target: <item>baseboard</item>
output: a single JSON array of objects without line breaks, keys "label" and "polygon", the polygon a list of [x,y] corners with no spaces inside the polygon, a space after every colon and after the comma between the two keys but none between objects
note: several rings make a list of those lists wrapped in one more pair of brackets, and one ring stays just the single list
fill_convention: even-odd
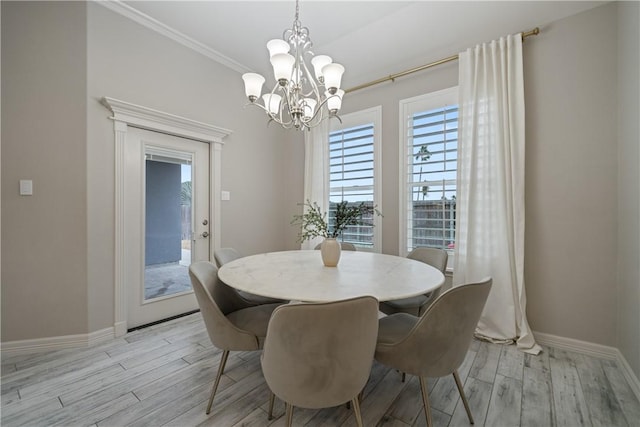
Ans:
[{"label": "baseboard", "polygon": [[616,349],[618,356],[617,362],[622,371],[624,376],[635,395],[638,400],[640,400],[640,381],[627,361],[623,354],[617,349]]},{"label": "baseboard", "polygon": [[594,357],[616,361],[629,385],[638,400],[640,400],[640,381],[629,364],[624,356],[618,348],[606,346],[588,342],[533,331],[537,343],[539,344],[570,351]]},{"label": "baseboard", "polygon": [[533,334],[537,343],[543,345],[565,350],[573,351],[578,353],[600,358],[611,360],[617,360],[619,352],[616,348],[588,342],[533,331]]},{"label": "baseboard", "polygon": [[13,341],[1,343],[1,352],[3,356],[19,355],[47,351],[51,351],[72,348],[85,348],[114,338],[114,328],[111,327],[85,334],[81,334],[34,339]]},{"label": "baseboard", "polygon": [[114,333],[115,337],[119,337],[125,335],[127,332],[127,326],[126,322],[122,321],[120,322],[116,322],[114,326]]}]

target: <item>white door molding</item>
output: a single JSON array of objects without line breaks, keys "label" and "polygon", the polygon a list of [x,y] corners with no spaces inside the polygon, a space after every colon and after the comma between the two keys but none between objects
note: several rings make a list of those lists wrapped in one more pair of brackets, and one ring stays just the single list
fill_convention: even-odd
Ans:
[{"label": "white door molding", "polygon": [[124,148],[127,138],[128,126],[140,128],[204,142],[211,144],[210,155],[210,209],[211,227],[210,254],[213,254],[215,249],[220,247],[220,210],[221,178],[221,152],[223,141],[232,131],[212,125],[108,97],[103,97],[102,104],[112,112],[111,118],[114,122],[115,147],[115,225],[114,284],[114,336],[123,336],[127,331],[127,318],[125,280],[124,221],[127,209],[124,196],[124,182],[126,162]]}]

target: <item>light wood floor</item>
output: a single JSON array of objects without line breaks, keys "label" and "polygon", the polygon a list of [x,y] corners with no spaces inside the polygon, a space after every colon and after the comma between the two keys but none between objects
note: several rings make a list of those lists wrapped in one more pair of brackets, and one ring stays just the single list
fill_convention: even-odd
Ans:
[{"label": "light wood floor", "polygon": [[[279,418],[269,423],[266,414],[269,391],[261,374],[259,352],[232,352],[210,416],[205,416],[205,406],[221,353],[211,345],[199,313],[131,333],[123,337],[86,349],[77,349],[2,358],[1,426],[70,426],[74,425],[121,426],[249,426],[284,426],[283,405],[279,402],[275,412]],[[540,356],[525,355],[512,347],[474,341],[460,372],[477,426],[640,426],[640,405],[615,362],[546,347]],[[425,422],[417,379],[409,376],[404,384],[398,373],[374,362],[370,379],[364,391],[362,409],[365,426],[424,426]],[[435,426],[470,426],[452,377],[428,380]],[[343,406],[321,410],[295,409],[294,426],[353,426],[355,422],[352,412]]]}]

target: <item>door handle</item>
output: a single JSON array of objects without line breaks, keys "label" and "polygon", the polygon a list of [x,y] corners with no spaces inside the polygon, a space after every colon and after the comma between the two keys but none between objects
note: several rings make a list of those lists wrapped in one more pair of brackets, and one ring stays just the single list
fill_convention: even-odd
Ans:
[{"label": "door handle", "polygon": [[208,231],[204,231],[201,235],[204,239],[205,238],[209,237],[209,235],[210,235]]}]

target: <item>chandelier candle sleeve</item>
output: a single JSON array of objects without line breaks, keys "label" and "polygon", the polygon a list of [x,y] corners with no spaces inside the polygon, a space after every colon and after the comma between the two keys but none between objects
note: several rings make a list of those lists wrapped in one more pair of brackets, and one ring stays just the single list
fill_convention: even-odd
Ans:
[{"label": "chandelier candle sleeve", "polygon": [[[309,29],[302,26],[299,20],[299,4],[297,0],[295,18],[292,27],[284,31],[283,38],[270,40],[267,45],[276,83],[270,92],[262,96],[262,87],[266,79],[258,73],[247,73],[242,76],[245,84],[245,92],[250,104],[264,110],[270,121],[274,121],[287,129],[294,128],[299,130],[310,129],[326,119],[333,117],[339,118],[338,113],[341,107],[344,93],[340,88],[342,78],[345,68],[341,65],[333,62],[332,58],[326,55],[315,55],[311,50],[313,45],[309,37]],[[312,67],[308,67],[308,60]]]},{"label": "chandelier candle sleeve", "polygon": [[264,104],[268,111],[273,114],[277,114],[280,108],[280,104],[282,97],[277,94],[273,94],[269,93],[262,96]]},{"label": "chandelier candle sleeve", "polygon": [[329,93],[333,94],[340,88],[342,76],[345,70],[343,66],[339,64],[335,63],[331,63],[322,67],[322,73],[324,77],[324,82],[327,89]]},{"label": "chandelier candle sleeve", "polygon": [[312,58],[311,62],[314,68],[314,73],[319,82],[323,83],[324,81],[322,70],[325,65],[332,63],[332,58],[326,55],[317,55]]},{"label": "chandelier candle sleeve", "polygon": [[265,78],[259,74],[255,73],[247,73],[242,76],[245,83],[245,92],[247,97],[253,102],[260,96],[262,90],[262,86],[265,82]]},{"label": "chandelier candle sleeve", "polygon": [[272,39],[267,44],[267,49],[269,50],[270,58],[277,54],[282,53],[289,53],[290,49],[289,45],[286,41],[279,39]]},{"label": "chandelier candle sleeve", "polygon": [[341,89],[338,89],[334,95],[331,95],[328,91],[324,94],[327,98],[327,106],[331,114],[331,111],[335,115],[340,108],[341,108],[342,98],[345,92]]}]

